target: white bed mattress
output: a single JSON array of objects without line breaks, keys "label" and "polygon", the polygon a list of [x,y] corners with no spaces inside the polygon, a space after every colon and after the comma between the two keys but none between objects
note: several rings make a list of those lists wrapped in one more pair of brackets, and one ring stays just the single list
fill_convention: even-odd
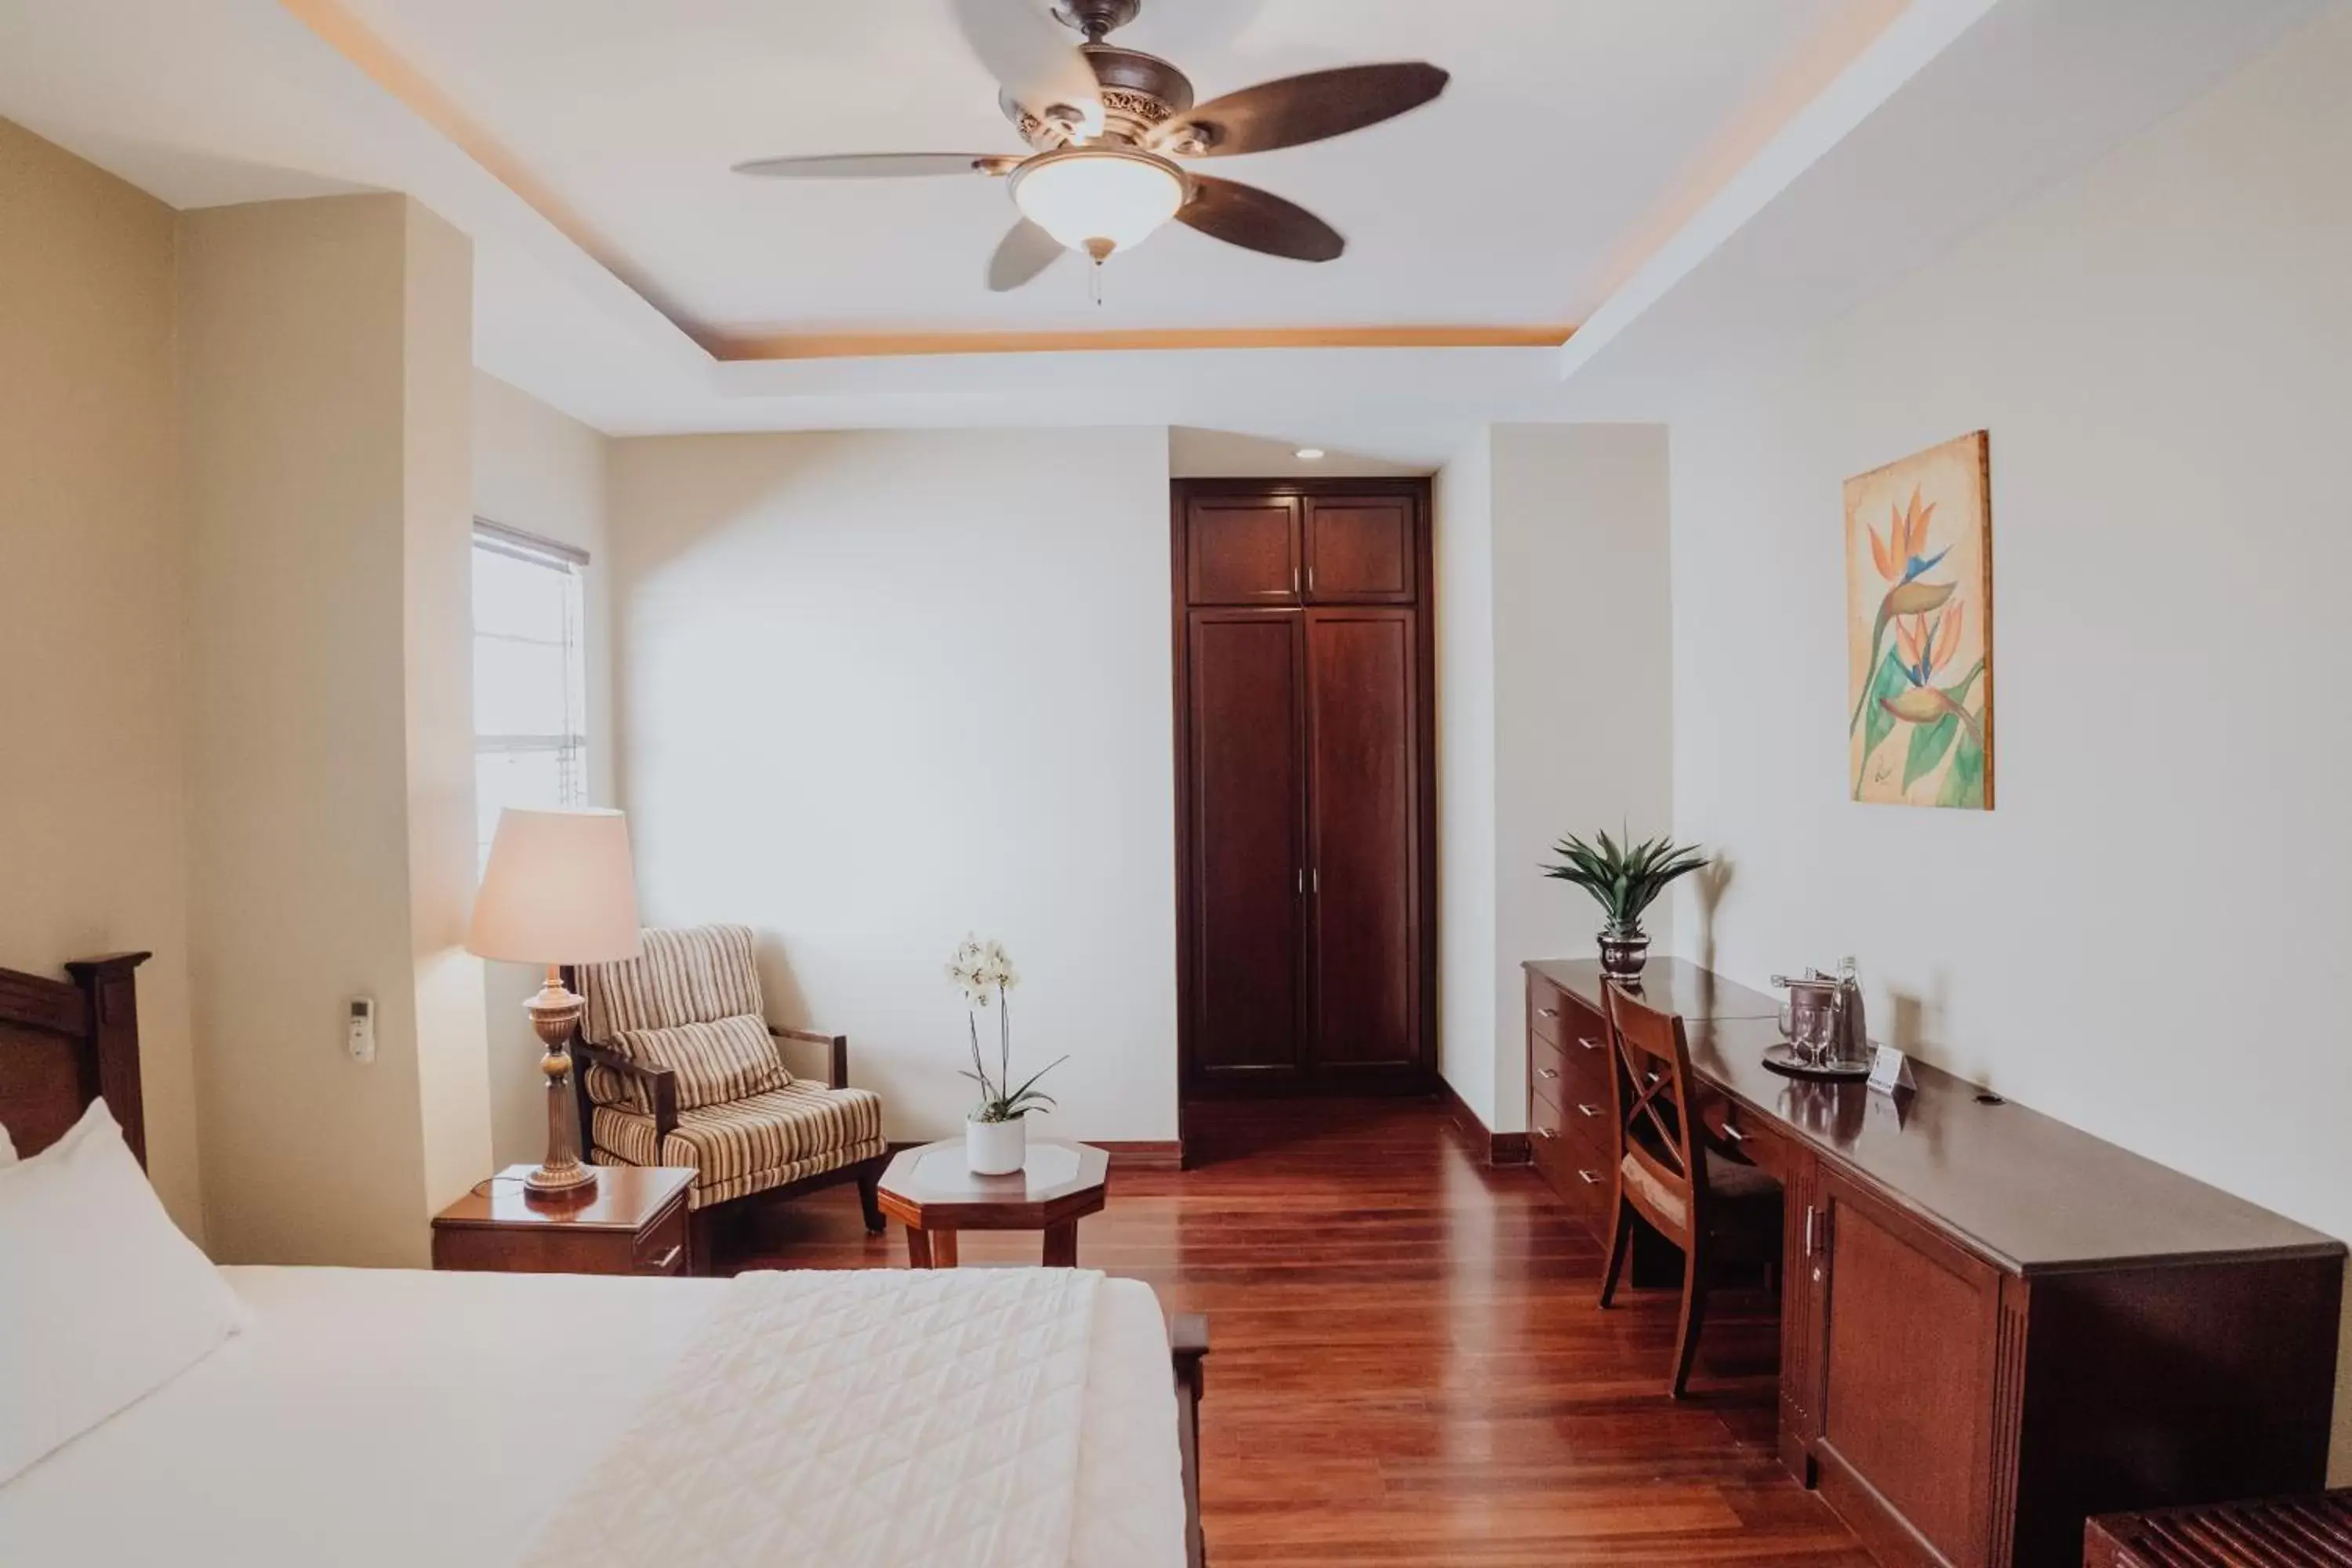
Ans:
[{"label": "white bed mattress", "polygon": [[[655,1387],[715,1305],[725,1281],[244,1267],[222,1271],[256,1312],[256,1326],[175,1380],[0,1488],[0,1563],[9,1568],[104,1568],[164,1563],[190,1568],[513,1568],[585,1468]],[[1121,1542],[1130,1568],[1181,1559],[1182,1506],[1164,1321],[1149,1286],[1112,1279],[1098,1294],[1073,1537],[1075,1563]]]}]

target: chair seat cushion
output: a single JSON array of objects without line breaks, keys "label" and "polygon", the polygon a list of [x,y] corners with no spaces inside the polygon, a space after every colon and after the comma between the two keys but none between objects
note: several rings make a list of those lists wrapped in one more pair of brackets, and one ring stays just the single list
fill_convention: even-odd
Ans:
[{"label": "chair seat cushion", "polygon": [[696,1209],[829,1171],[885,1152],[879,1096],[862,1089],[831,1089],[811,1081],[795,1079],[775,1089],[680,1113],[677,1127],[656,1148],[654,1118],[614,1106],[597,1107],[591,1126],[599,1163],[694,1167],[698,1173],[688,1205]]},{"label": "chair seat cushion", "polygon": [[[1780,1192],[1780,1184],[1770,1174],[1756,1167],[1730,1160],[1710,1149],[1706,1153],[1708,1194],[1717,1209],[1768,1204],[1777,1205]],[[1686,1229],[1688,1222],[1684,1197],[1676,1184],[1670,1184],[1646,1161],[1630,1151],[1622,1161],[1621,1174],[1626,1184],[1675,1227]]]}]

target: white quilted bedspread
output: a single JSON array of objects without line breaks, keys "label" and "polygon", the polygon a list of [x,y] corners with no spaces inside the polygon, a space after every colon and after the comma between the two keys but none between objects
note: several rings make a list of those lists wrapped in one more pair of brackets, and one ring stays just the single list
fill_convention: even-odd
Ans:
[{"label": "white quilted bedspread", "polygon": [[[1113,1542],[1073,1540],[1099,1274],[1077,1269],[754,1272],[736,1279],[709,1324],[557,1514],[528,1559],[530,1568],[676,1568],[677,1563],[883,1568],[1065,1568],[1119,1549]],[[1124,1562],[1159,1560],[1165,1549],[1137,1553],[1129,1542]]]}]

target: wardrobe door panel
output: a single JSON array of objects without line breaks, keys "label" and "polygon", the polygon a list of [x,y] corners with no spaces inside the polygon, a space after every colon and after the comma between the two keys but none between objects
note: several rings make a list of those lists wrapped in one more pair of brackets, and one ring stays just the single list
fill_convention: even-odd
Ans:
[{"label": "wardrobe door panel", "polygon": [[1191,605],[1296,604],[1301,576],[1297,500],[1285,497],[1191,497],[1186,507],[1187,596]]},{"label": "wardrobe door panel", "polygon": [[1412,1066],[1418,1061],[1419,964],[1415,922],[1419,818],[1416,779],[1416,614],[1409,609],[1313,609],[1307,613],[1311,897],[1310,963],[1315,1015],[1312,1049],[1318,1067],[1340,1068]]},{"label": "wardrobe door panel", "polygon": [[1299,619],[1296,612],[1193,611],[1189,617],[1189,843],[1192,900],[1191,1038],[1195,1068],[1204,1079],[1279,1080],[1301,1075],[1300,1029],[1305,1012],[1302,976],[1303,774]]},{"label": "wardrobe door panel", "polygon": [[1415,595],[1413,505],[1406,496],[1389,497],[1307,498],[1305,526],[1307,598],[1316,603],[1412,603]]}]

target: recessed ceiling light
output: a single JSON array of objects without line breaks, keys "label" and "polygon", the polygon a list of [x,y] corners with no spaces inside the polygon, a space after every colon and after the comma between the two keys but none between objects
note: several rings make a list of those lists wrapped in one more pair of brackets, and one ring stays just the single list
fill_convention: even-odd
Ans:
[{"label": "recessed ceiling light", "polygon": [[1307,447],[1297,448],[1295,455],[1300,459],[1312,461],[1323,458],[1326,455],[1325,450],[1319,447]]}]

